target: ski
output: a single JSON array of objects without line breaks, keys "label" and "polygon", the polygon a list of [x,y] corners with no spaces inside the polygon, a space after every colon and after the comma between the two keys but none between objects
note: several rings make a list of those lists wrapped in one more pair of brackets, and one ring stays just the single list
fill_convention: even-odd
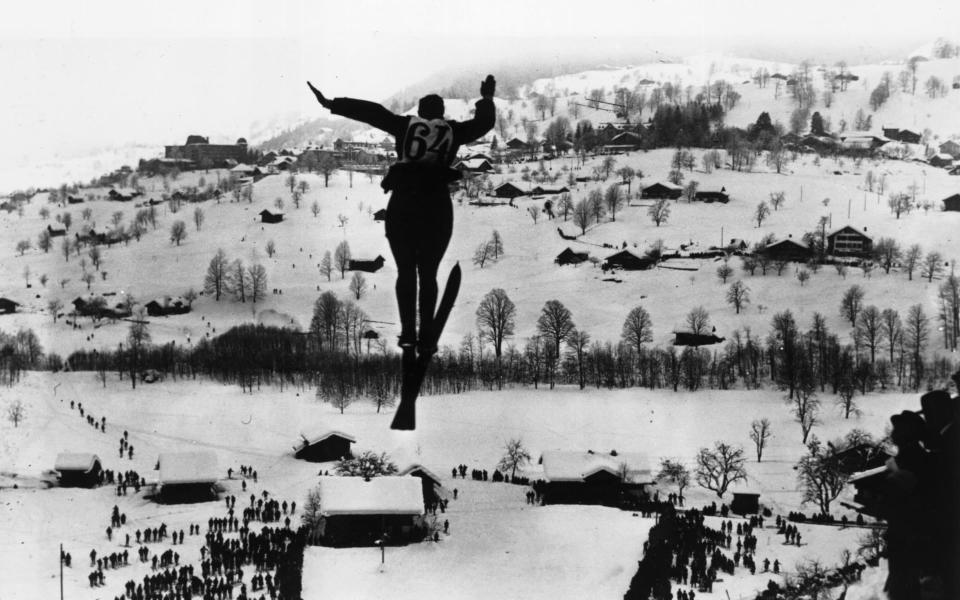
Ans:
[{"label": "ski", "polygon": [[[403,375],[401,385],[401,399],[391,425],[391,429],[402,430],[412,430],[416,429],[415,405],[425,375],[435,351],[418,354],[413,349],[404,351],[402,362]],[[457,297],[461,281],[461,270],[458,262],[451,270],[446,282],[443,294],[438,304],[433,323],[434,339],[423,345],[432,348],[436,347]]]}]

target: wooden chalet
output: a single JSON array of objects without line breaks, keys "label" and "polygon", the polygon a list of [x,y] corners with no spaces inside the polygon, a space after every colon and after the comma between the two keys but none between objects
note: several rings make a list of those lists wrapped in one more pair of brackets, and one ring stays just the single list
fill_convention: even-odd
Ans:
[{"label": "wooden chalet", "polygon": [[559,188],[545,188],[540,186],[536,186],[531,190],[530,195],[556,195],[564,193],[569,192],[568,188],[564,186]]},{"label": "wooden chalet", "polygon": [[383,267],[385,260],[382,255],[378,255],[375,259],[369,260],[364,260],[360,259],[354,260],[353,259],[349,260],[348,270],[355,271],[360,271],[374,273]]},{"label": "wooden chalet", "polygon": [[651,268],[655,264],[654,260],[648,257],[639,257],[635,255],[628,250],[622,250],[606,259],[602,265],[603,270],[607,270],[613,268],[620,268],[624,270],[646,270]]},{"label": "wooden chalet", "polygon": [[544,452],[538,462],[543,466],[543,500],[545,504],[596,504],[608,506],[618,506],[631,500],[644,500],[648,497],[646,487],[655,483],[655,477],[645,456],[633,454],[602,453],[558,450]]},{"label": "wooden chalet", "polygon": [[700,334],[691,332],[675,331],[673,345],[680,346],[691,346],[696,347],[724,342],[725,338],[717,336],[713,333],[707,334]]},{"label": "wooden chalet", "polygon": [[645,187],[641,190],[641,198],[645,198],[658,199],[663,198],[676,199],[682,195],[683,188],[679,186],[669,183],[657,182]]},{"label": "wooden chalet", "polygon": [[530,150],[530,145],[523,141],[515,137],[508,141],[504,144],[507,149],[513,151],[521,152]]},{"label": "wooden chalet", "polygon": [[263,209],[259,214],[261,218],[261,223],[279,223],[283,221],[284,215],[282,212],[272,212],[267,209]]},{"label": "wooden chalet", "polygon": [[719,191],[699,191],[695,192],[694,200],[709,203],[717,202],[728,203],[730,199],[724,188]]},{"label": "wooden chalet", "polygon": [[872,252],[873,239],[864,232],[858,230],[853,227],[848,225],[834,231],[827,235],[827,253],[835,255],[864,255]]},{"label": "wooden chalet", "polygon": [[47,230],[51,237],[61,237],[66,235],[66,228],[55,228],[48,224]]},{"label": "wooden chalet", "polygon": [[510,198],[510,199],[526,195],[526,192],[521,189],[517,186],[509,182],[505,182],[494,189],[493,196],[500,198]]},{"label": "wooden chalet", "polygon": [[159,471],[159,499],[165,502],[175,503],[204,501],[215,499],[217,495],[216,484],[219,478],[219,472],[216,455],[210,451],[194,451],[190,452],[173,452],[160,454],[158,459]]},{"label": "wooden chalet", "polygon": [[338,431],[329,431],[313,438],[308,438],[301,433],[302,442],[294,447],[294,457],[309,462],[331,462],[351,457],[351,444],[356,443],[356,439],[352,436]]},{"label": "wooden chalet", "polygon": [[108,193],[109,200],[125,202],[133,200],[135,197],[140,195],[140,192],[132,188],[113,188]]},{"label": "wooden chalet", "polygon": [[399,545],[422,540],[426,530],[423,526],[424,507],[423,486],[421,479],[410,476],[384,476],[371,478],[323,476],[319,478],[318,491],[321,499],[319,523],[313,533],[323,545],[338,547],[347,546],[371,546],[383,543],[390,545]]},{"label": "wooden chalet", "polygon": [[853,499],[853,504],[844,503],[861,513],[878,518],[884,518],[888,515],[881,514],[878,508],[886,505],[890,502],[884,498],[889,489],[889,483],[890,471],[886,464],[853,474],[847,481],[856,489]]},{"label": "wooden chalet", "polygon": [[883,128],[883,135],[891,140],[913,144],[920,144],[923,135],[907,129],[887,128]]},{"label": "wooden chalet", "polygon": [[782,260],[798,262],[805,262],[813,256],[813,251],[804,243],[788,237],[771,243],[760,251],[771,260]]},{"label": "wooden chalet", "polygon": [[0,314],[11,314],[17,312],[17,307],[21,305],[14,301],[4,297],[0,297]]},{"label": "wooden chalet", "polygon": [[940,144],[938,149],[940,153],[946,154],[950,156],[954,159],[960,159],[960,143],[954,140],[949,140],[941,144]]},{"label": "wooden chalet", "polygon": [[944,211],[960,211],[960,193],[956,193],[946,198],[942,201]]},{"label": "wooden chalet", "polygon": [[586,252],[579,253],[573,251],[568,247],[556,257],[554,262],[561,266],[568,265],[576,265],[588,260],[590,254]]},{"label": "wooden chalet", "polygon": [[760,490],[751,486],[739,484],[730,488],[733,497],[730,505],[730,509],[732,513],[743,516],[757,514],[760,510],[759,502],[760,496]]},{"label": "wooden chalet", "polygon": [[939,168],[952,167],[954,159],[950,154],[943,153],[939,153],[932,156],[928,159],[928,162],[931,166]]},{"label": "wooden chalet", "polygon": [[148,316],[160,316],[182,314],[190,313],[191,308],[187,302],[181,297],[174,297],[166,296],[149,301],[145,306]]},{"label": "wooden chalet", "polygon": [[439,478],[432,472],[425,467],[419,464],[412,464],[399,472],[398,476],[410,476],[419,478],[421,480],[422,490],[425,506],[441,500],[447,495]]},{"label": "wooden chalet", "polygon": [[54,469],[59,475],[59,485],[66,487],[85,487],[90,488],[99,485],[102,471],[101,462],[97,455],[90,453],[59,453],[55,459]]},{"label": "wooden chalet", "polygon": [[493,166],[489,160],[482,158],[470,158],[459,161],[453,165],[453,168],[472,173],[484,173],[493,171]]},{"label": "wooden chalet", "polygon": [[863,134],[853,134],[840,137],[840,149],[847,151],[854,151],[871,152],[891,140],[882,136]]}]

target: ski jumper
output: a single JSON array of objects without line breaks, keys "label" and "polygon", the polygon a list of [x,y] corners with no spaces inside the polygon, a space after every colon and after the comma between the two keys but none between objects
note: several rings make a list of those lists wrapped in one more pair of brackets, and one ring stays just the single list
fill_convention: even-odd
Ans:
[{"label": "ski jumper", "polygon": [[394,136],[397,160],[381,183],[385,192],[391,192],[386,215],[385,230],[398,270],[396,293],[401,323],[401,345],[417,340],[416,317],[419,276],[420,340],[432,340],[432,323],[437,300],[437,271],[452,234],[453,210],[448,185],[460,178],[460,173],[450,167],[460,146],[480,138],[493,128],[495,121],[495,108],[492,98],[482,98],[475,103],[475,115],[471,120],[459,121],[396,115],[378,103],[348,98],[335,98],[329,102],[332,113],[365,123]]}]

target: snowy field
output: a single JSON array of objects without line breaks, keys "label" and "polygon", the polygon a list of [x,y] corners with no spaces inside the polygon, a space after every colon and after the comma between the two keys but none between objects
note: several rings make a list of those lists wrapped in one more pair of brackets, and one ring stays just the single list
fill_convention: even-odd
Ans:
[{"label": "snowy field", "polygon": [[[643,453],[654,466],[667,456],[691,465],[699,447],[721,439],[750,448],[747,434],[751,419],[769,417],[774,436],[762,463],[747,462],[750,483],[762,489],[761,503],[779,514],[802,509],[792,466],[803,451],[798,425],[792,421],[779,391],[677,393],[640,390],[516,390],[421,398],[418,407],[418,428],[414,433],[389,430],[390,414],[377,414],[370,404],[354,404],[341,416],[333,407],[314,401],[312,390],[264,389],[251,395],[209,382],[179,381],[138,387],[135,393],[112,373],[105,389],[90,373],[29,373],[19,385],[3,390],[4,400],[23,400],[27,417],[18,429],[5,420],[0,425],[0,528],[8,533],[0,544],[0,556],[6,568],[3,598],[53,597],[57,592],[57,552],[61,542],[75,562],[65,576],[70,597],[95,599],[118,595],[128,578],[140,579],[149,570],[139,564],[108,572],[106,587],[91,590],[86,583],[89,550],[119,551],[124,533],[165,523],[175,530],[225,515],[222,501],[185,505],[160,505],[149,499],[150,489],[118,499],[110,486],[93,490],[44,489],[57,452],[96,452],[109,470],[134,469],[153,482],[157,455],[166,451],[208,449],[217,453],[225,493],[243,496],[268,490],[275,498],[302,503],[317,479],[318,466],[293,459],[290,451],[300,437],[335,427],[358,438],[354,450],[386,451],[400,467],[417,461],[438,475],[448,489],[458,488],[460,497],[449,505],[450,534],[437,545],[430,543],[387,549],[387,565],[381,573],[377,549],[310,549],[305,568],[305,598],[350,598],[405,597],[442,589],[449,598],[514,597],[569,597],[568,590],[598,598],[619,598],[627,588],[652,521],[603,507],[530,507],[523,502],[524,487],[450,479],[450,469],[457,464],[492,471],[507,439],[519,436],[534,457],[552,448]],[[861,530],[800,525],[803,546],[785,546],[772,528],[759,533],[758,560],[778,558],[788,572],[801,558],[819,558],[828,564],[838,563],[840,550],[855,547]],[[890,414],[918,404],[915,395],[885,394],[864,397],[861,417],[844,421],[832,406],[826,406],[824,423],[813,431],[822,439],[833,439],[856,427],[882,436]],[[768,576],[743,577],[739,576],[716,587],[713,597],[744,597],[765,586]],[[248,465],[260,473],[244,494],[237,479],[227,480],[226,469]],[[81,400],[89,415],[108,418],[106,434],[92,429],[68,403]],[[108,544],[104,533],[114,503],[129,519]],[[192,537],[176,549],[186,561],[199,561],[199,537]],[[126,429],[135,448],[133,460],[117,457],[118,439]],[[718,499],[712,492],[690,487],[688,505],[702,505]],[[533,463],[525,474],[536,478],[539,467]],[[169,546],[152,544],[151,551],[163,551]]]}]

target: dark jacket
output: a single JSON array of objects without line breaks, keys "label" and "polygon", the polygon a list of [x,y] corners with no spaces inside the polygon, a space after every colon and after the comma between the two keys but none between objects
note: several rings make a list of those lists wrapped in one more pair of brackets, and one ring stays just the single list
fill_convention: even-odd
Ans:
[{"label": "dark jacket", "polygon": [[[459,172],[450,168],[460,146],[475,141],[491,130],[495,123],[495,107],[492,99],[482,98],[475,103],[475,114],[473,118],[465,121],[444,120],[449,126],[453,142],[445,148],[438,165],[422,165],[402,163],[393,166],[381,184],[387,191],[407,188],[413,180],[422,185],[428,182],[434,185],[448,183],[459,178]],[[397,115],[379,104],[373,102],[348,98],[336,98],[331,101],[330,109],[332,113],[365,123],[383,131],[395,137],[395,147],[398,158],[403,159],[407,135],[412,119],[420,119],[409,115]]]}]

